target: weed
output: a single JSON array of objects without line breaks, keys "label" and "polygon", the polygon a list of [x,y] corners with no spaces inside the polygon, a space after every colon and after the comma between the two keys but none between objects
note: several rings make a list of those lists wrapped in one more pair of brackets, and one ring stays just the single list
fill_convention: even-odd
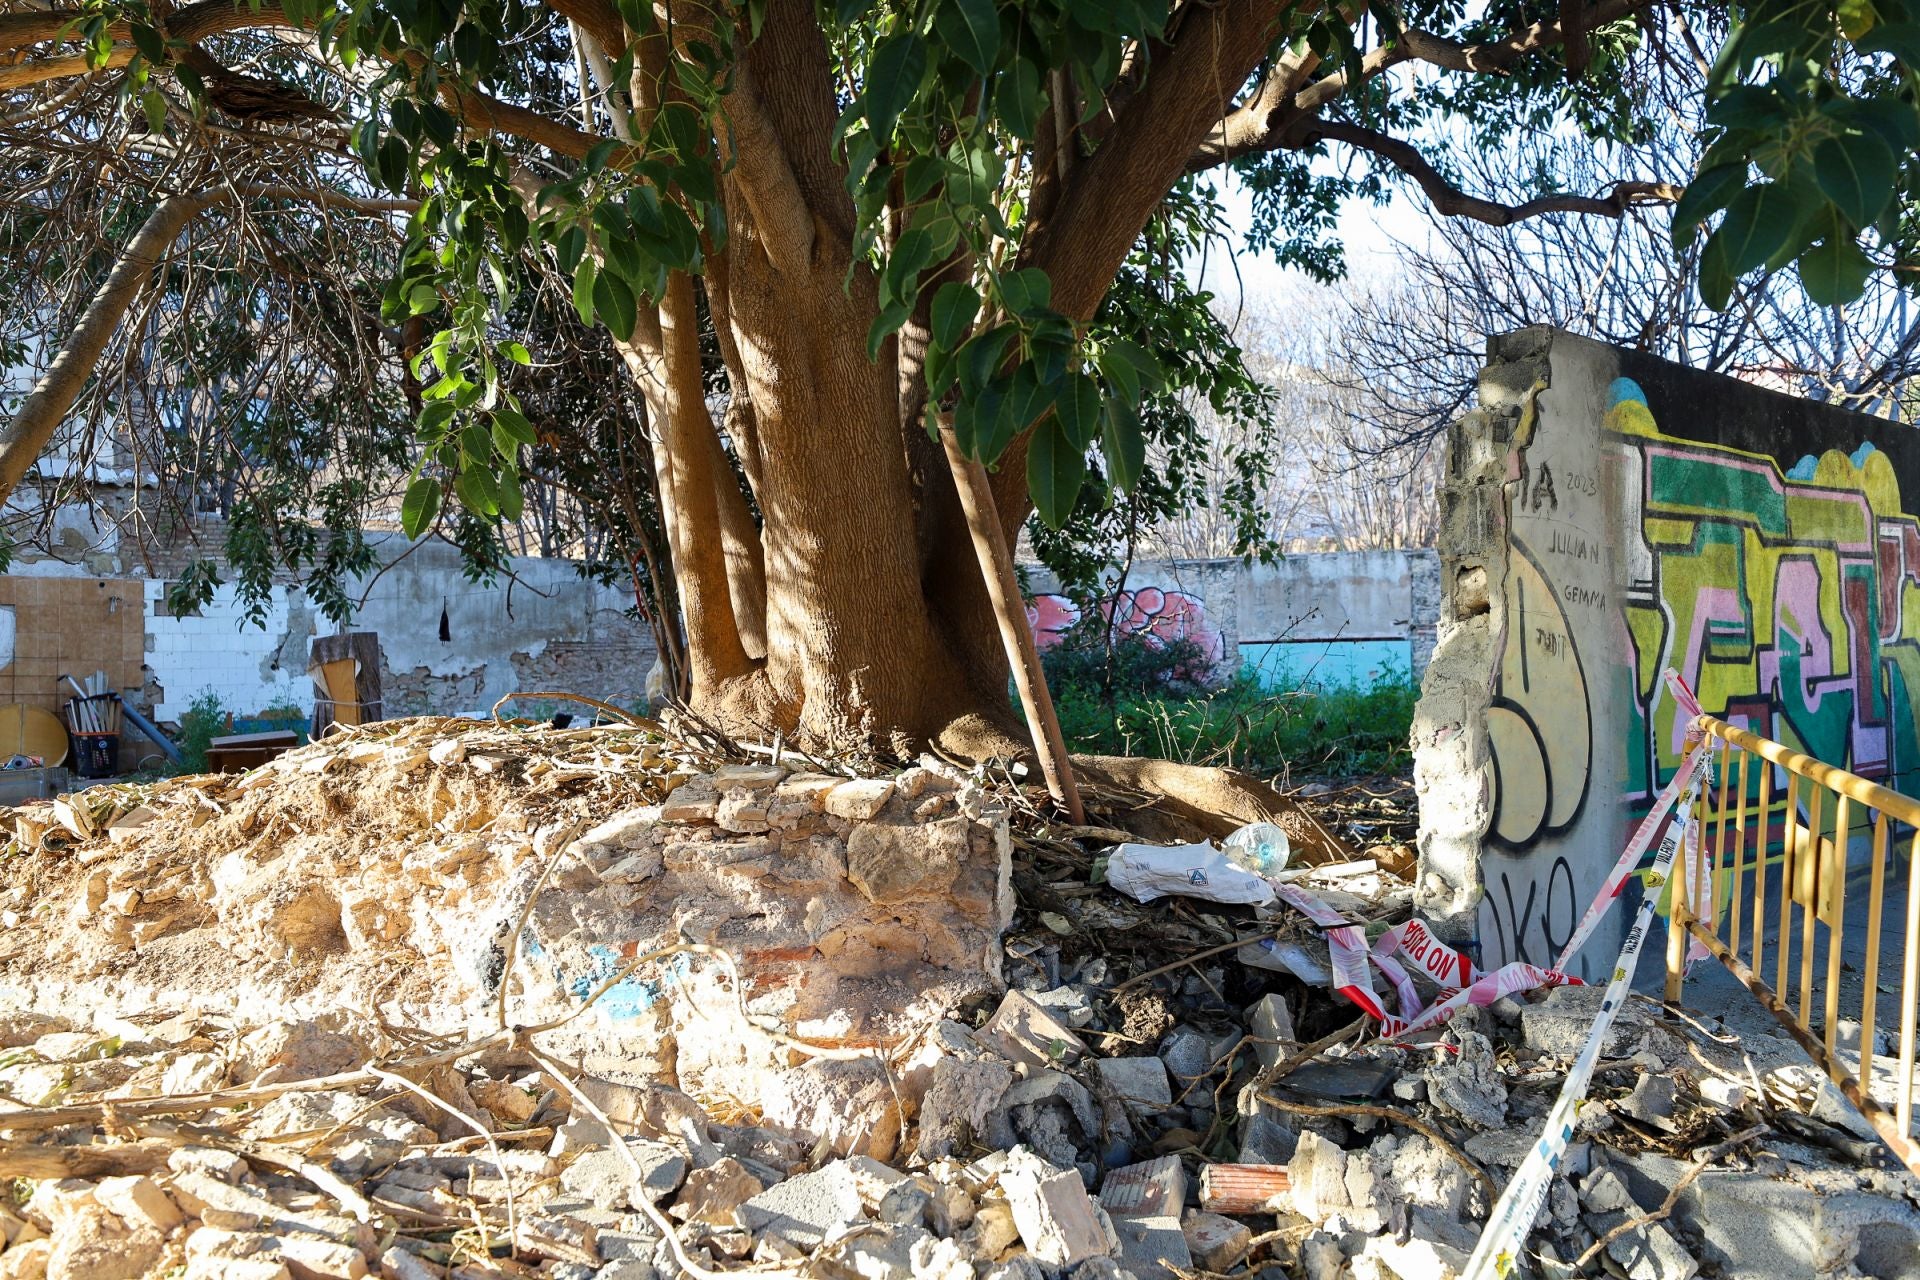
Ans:
[{"label": "weed", "polygon": [[217,693],[210,688],[202,691],[192,699],[186,712],[180,716],[177,744],[183,758],[178,772],[189,774],[205,773],[208,767],[207,753],[212,739],[227,732],[228,714]]},{"label": "weed", "polygon": [[1260,774],[1294,776],[1392,774],[1404,772],[1410,763],[1409,735],[1418,686],[1405,671],[1387,673],[1370,686],[1311,685],[1294,690],[1264,689],[1250,670],[1210,687],[1195,678],[1194,656],[1205,654],[1186,640],[1163,644],[1135,636],[1116,641],[1110,683],[1103,645],[1075,644],[1072,632],[1043,659],[1068,747],[1076,752],[1159,757],[1189,763],[1232,767]]}]

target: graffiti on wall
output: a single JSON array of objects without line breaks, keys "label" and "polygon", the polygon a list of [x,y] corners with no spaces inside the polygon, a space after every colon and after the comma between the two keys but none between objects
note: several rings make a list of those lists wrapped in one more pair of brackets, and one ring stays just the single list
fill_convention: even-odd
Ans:
[{"label": "graffiti on wall", "polygon": [[[1609,387],[1603,436],[1563,429],[1557,442],[1518,436],[1510,468],[1506,627],[1488,722],[1494,793],[1480,922],[1483,948],[1503,959],[1549,959],[1585,908],[1597,867],[1611,861],[1619,837],[1680,763],[1685,726],[1660,677],[1669,665],[1686,677],[1708,713],[1909,794],[1920,781],[1920,739],[1913,714],[1920,689],[1920,520],[1905,510],[1893,461],[1871,443],[1846,440],[1847,450],[1758,452],[1723,438],[1688,439],[1663,430],[1639,382],[1622,377]],[[1758,444],[1766,433],[1755,428],[1739,443]]]},{"label": "graffiti on wall", "polygon": [[1895,789],[1911,791],[1920,762],[1913,710],[1920,685],[1920,521],[1904,511],[1899,481],[1890,458],[1871,443],[1788,460],[1664,435],[1636,383],[1624,378],[1615,383],[1607,427],[1626,445],[1636,503],[1627,528],[1639,535],[1630,555],[1624,610],[1641,732],[1632,738],[1626,791],[1644,803],[1678,764],[1685,726],[1658,678],[1671,665],[1692,684],[1707,712]]},{"label": "graffiti on wall", "polygon": [[[1113,624],[1118,635],[1136,637],[1157,648],[1183,639],[1198,644],[1216,668],[1225,662],[1227,653],[1226,639],[1221,629],[1208,618],[1203,600],[1184,591],[1142,586],[1099,601],[1098,614]],[[1039,594],[1028,600],[1026,610],[1037,648],[1044,651],[1060,643],[1064,635],[1083,618],[1082,610],[1063,594]]]}]

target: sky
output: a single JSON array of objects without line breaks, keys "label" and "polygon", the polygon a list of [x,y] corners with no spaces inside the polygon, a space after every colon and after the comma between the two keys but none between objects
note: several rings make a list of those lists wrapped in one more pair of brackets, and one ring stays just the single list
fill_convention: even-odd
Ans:
[{"label": "sky", "polygon": [[[1232,245],[1215,244],[1201,262],[1189,262],[1189,273],[1217,295],[1223,308],[1237,312],[1242,301],[1257,306],[1282,304],[1314,286],[1298,271],[1280,266],[1269,255],[1245,249],[1245,236],[1252,222],[1251,194],[1228,172],[1220,194],[1226,219],[1232,229]],[[1338,223],[1339,233],[1346,243],[1350,278],[1363,279],[1390,269],[1398,242],[1416,243],[1423,237],[1427,221],[1423,203],[1397,192],[1385,207],[1366,200],[1351,200],[1343,208]]]}]

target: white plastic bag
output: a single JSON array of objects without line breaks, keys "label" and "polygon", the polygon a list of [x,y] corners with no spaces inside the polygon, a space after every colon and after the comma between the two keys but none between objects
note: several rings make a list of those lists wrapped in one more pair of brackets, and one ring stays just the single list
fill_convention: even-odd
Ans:
[{"label": "white plastic bag", "polygon": [[1276,897],[1272,884],[1235,864],[1208,843],[1177,846],[1122,845],[1113,850],[1107,862],[1106,877],[1112,887],[1141,903],[1169,894],[1228,904],[1266,904]]}]

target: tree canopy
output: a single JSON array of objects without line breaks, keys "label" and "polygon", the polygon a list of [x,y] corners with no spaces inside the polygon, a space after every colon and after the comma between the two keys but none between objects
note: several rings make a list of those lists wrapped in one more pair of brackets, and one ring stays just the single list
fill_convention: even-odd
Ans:
[{"label": "tree canopy", "polygon": [[[1443,214],[1499,227],[1550,214],[1619,220],[1665,204],[1709,305],[1725,307],[1743,280],[1788,271],[1816,307],[1856,298],[1878,272],[1905,285],[1913,268],[1920,25],[1900,2],[1773,0],[1730,7],[1632,0],[1451,0],[1336,6],[1280,0],[704,0],[196,0],[87,0],[69,5],[0,0],[0,129],[17,192],[5,198],[1,269],[30,299],[26,356],[43,375],[0,431],[0,485],[11,489],[74,411],[148,436],[149,450],[246,480],[226,551],[241,566],[288,559],[337,578],[362,570],[357,522],[391,502],[409,534],[440,528],[497,561],[500,533],[565,495],[570,529],[597,531],[602,572],[632,572],[666,632],[691,704],[718,722],[810,739],[985,749],[1010,741],[1001,660],[939,435],[988,468],[1004,533],[1029,517],[1083,539],[1110,535],[1117,492],[1185,502],[1178,460],[1195,400],[1257,420],[1271,405],[1182,264],[1217,227],[1217,176],[1231,168],[1255,195],[1254,245],[1324,278],[1343,269],[1333,218],[1342,202],[1409,185]],[[1453,156],[1530,139],[1602,147],[1620,169],[1579,190],[1547,166],[1504,189],[1473,189]],[[1705,144],[1691,173],[1641,154],[1680,94],[1703,109]],[[135,423],[125,388],[155,379],[97,376],[110,352],[124,370],[193,367],[171,402]]]}]

